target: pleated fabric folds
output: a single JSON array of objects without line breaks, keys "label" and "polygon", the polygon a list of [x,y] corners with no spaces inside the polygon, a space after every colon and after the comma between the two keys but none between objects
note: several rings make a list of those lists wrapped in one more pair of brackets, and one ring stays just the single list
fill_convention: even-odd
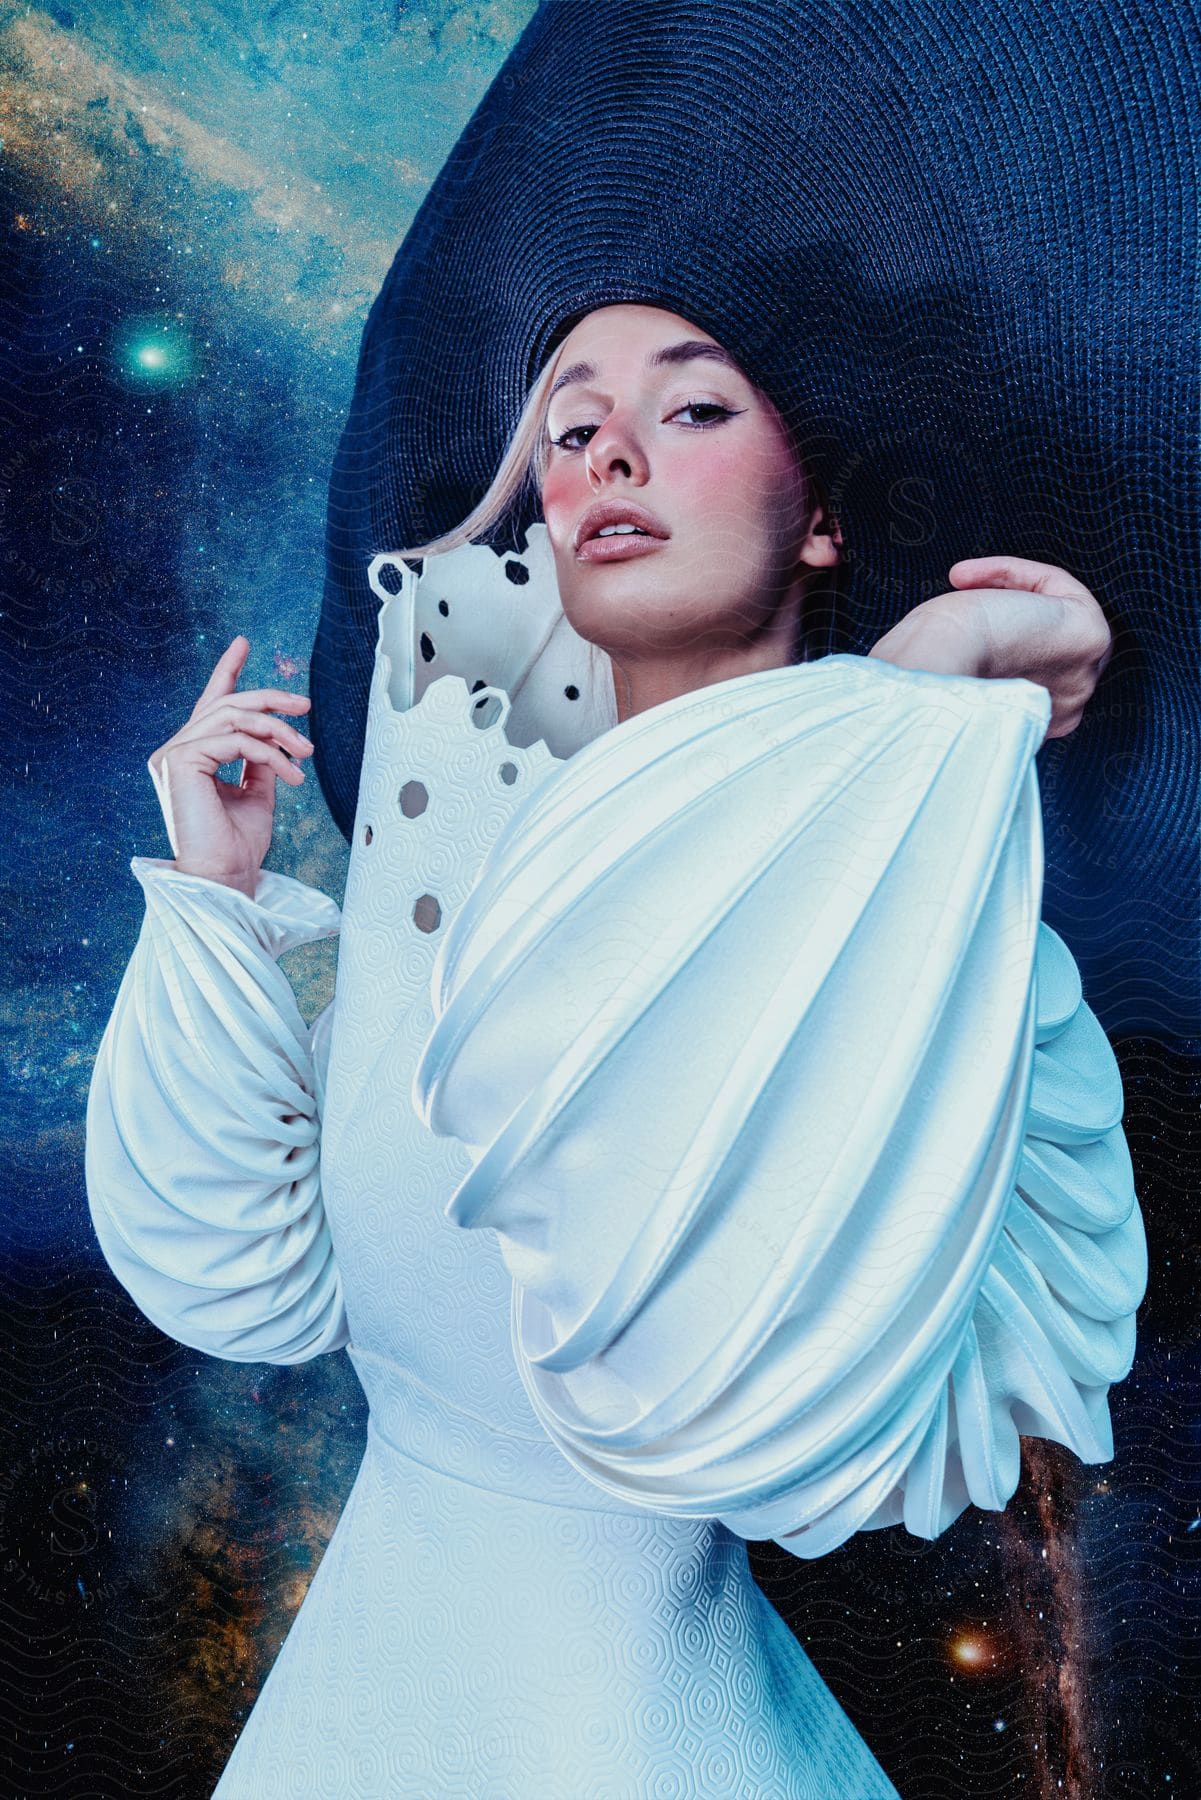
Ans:
[{"label": "pleated fabric folds", "polygon": [[290,877],[263,870],[253,900],[228,886],[176,870],[164,859],[135,856],[129,865],[145,891],[146,917],[98,1050],[89,1092],[85,1142],[85,1178],[93,1227],[108,1264],[145,1316],[175,1340],[226,1360],[294,1363],[346,1344],[349,1333],[320,1185],[321,1072],[328,1054],[332,1005],[308,1028],[299,1012],[290,983],[276,960],[287,948],[337,933],[341,911],[330,897]]},{"label": "pleated fabric folds", "polygon": [[1040,920],[1044,856],[1035,756],[1050,716],[1043,687],[903,670],[873,658],[837,656],[710,685],[626,721],[561,764],[510,819],[443,939],[433,973],[434,1022],[415,1075],[412,1100],[433,1131],[462,1139],[474,1160],[445,1210],[464,1229],[494,1228],[513,1281],[513,1352],[543,1427],[573,1465],[606,1492],[673,1516],[715,1516],[743,1538],[774,1538],[802,1558],[824,1554],[858,1529],[900,1522],[919,1537],[936,1536],[969,1503],[999,1509],[1017,1484],[1019,1433],[1040,1433],[1095,1463],[1113,1454],[1106,1391],[1129,1370],[1147,1265],[1113,1052],[1087,1004],[1067,945]]}]

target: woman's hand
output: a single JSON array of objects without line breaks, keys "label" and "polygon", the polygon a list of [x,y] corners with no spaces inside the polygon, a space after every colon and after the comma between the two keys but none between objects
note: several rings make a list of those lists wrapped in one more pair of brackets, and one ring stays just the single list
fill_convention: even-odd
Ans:
[{"label": "woman's hand", "polygon": [[[304,772],[289,760],[281,745],[299,757],[312,753],[312,742],[268,710],[302,712],[310,706],[309,697],[266,688],[239,693],[235,687],[250,647],[247,639],[238,635],[219,660],[186,725],[148,758],[148,767],[162,809],[177,869],[233,886],[253,899],[261,866],[271,842],[277,773],[295,786],[304,780]],[[237,785],[218,779],[218,766],[237,757],[244,758],[241,782]]]},{"label": "woman's hand", "polygon": [[909,668],[990,678],[1025,678],[1049,689],[1053,708],[1047,737],[1061,737],[1075,729],[1113,650],[1112,633],[1099,605],[1088,589],[1061,568],[1021,558],[999,555],[960,560],[947,571],[955,590],[919,604],[868,653]]}]

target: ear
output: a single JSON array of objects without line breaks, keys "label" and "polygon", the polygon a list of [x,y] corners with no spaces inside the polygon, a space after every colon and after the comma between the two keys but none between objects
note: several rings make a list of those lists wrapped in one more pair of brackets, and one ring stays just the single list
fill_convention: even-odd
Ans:
[{"label": "ear", "polygon": [[818,499],[805,536],[798,550],[798,562],[810,567],[833,567],[840,561],[842,539],[840,527],[822,500]]}]

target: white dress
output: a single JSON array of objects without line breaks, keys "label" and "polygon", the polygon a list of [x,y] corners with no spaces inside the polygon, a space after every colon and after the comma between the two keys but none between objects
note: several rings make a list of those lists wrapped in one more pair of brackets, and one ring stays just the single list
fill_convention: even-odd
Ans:
[{"label": "white dress", "polygon": [[[1106,1389],[1129,1370],[1146,1264],[1115,1063],[1062,941],[1041,922],[1041,824],[1033,759],[1050,707],[1042,688],[906,672],[844,656],[714,685],[591,737],[564,762],[511,730],[453,673],[412,694],[413,582],[383,604],[345,909],[298,881],[264,872],[255,898],[136,856],[147,916],[98,1054],[88,1109],[86,1173],[94,1230],[116,1276],[161,1330],[210,1355],[285,1364],[346,1346],[371,1405],[366,1451],[338,1527],[216,1790],[218,1800],[467,1796],[504,1800],[663,1800],[672,1795],[874,1800],[897,1792],[750,1576],[743,1539],[771,1537],[802,1557],[889,1522],[934,1536],[968,1504],[1003,1507],[1018,1479],[1018,1432],[1042,1433],[1094,1463],[1112,1455]],[[307,1030],[277,955],[341,928],[335,1001]]]}]

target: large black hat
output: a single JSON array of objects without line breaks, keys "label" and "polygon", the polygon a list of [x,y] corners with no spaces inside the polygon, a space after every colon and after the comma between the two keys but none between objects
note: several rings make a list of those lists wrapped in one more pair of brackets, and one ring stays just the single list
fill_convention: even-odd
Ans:
[{"label": "large black hat", "polygon": [[[1198,594],[1201,590],[1196,168],[1201,16],[1185,0],[544,0],[470,120],[407,233],[365,324],[353,400],[330,481],[326,585],[311,671],[316,770],[334,818],[348,839],[353,827],[379,603],[367,575],[376,553],[422,542],[460,523],[489,486],[529,385],[572,323],[597,305],[644,300],[684,315],[723,343],[781,410],[843,529],[834,648],[864,653],[902,613],[948,586],[947,567],[962,556],[1004,551],[1064,565],[1096,593],[1115,631],[1115,652],[1079,729],[1039,753],[1047,858],[1044,915],[1077,955],[1090,1002],[1109,1031],[1201,1032],[1198,932]],[[528,500],[490,543],[520,552],[537,507]]]}]

